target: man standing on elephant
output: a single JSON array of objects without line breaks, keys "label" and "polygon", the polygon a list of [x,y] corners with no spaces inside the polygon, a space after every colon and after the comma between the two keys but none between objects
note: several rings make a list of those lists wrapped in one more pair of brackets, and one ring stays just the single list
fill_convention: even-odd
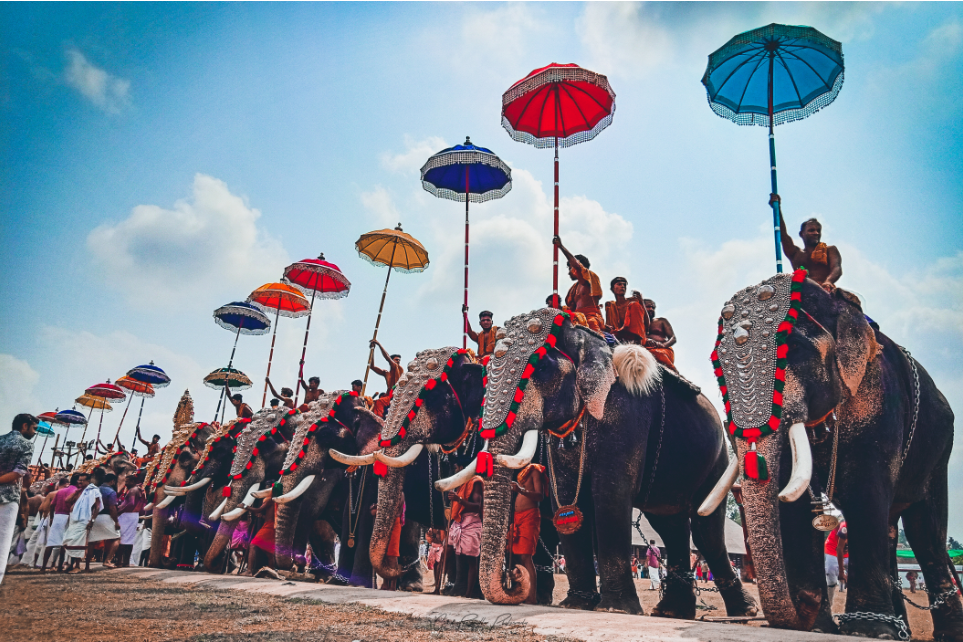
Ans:
[{"label": "man standing on elephant", "polygon": [[529,604],[537,604],[536,571],[533,560],[539,538],[541,519],[539,503],[544,497],[543,483],[544,465],[530,464],[519,472],[517,479],[512,485],[512,490],[517,493],[514,508],[513,520],[509,528],[508,544],[511,552],[528,572],[531,583],[529,592],[524,601]]},{"label": "man standing on elephant", "polygon": [[389,355],[383,346],[376,339],[369,342],[371,347],[377,346],[381,351],[383,357],[388,364],[388,369],[377,368],[372,361],[370,365],[371,370],[385,378],[387,388],[386,392],[390,392],[404,372],[401,362],[401,357],[399,354]]},{"label": "man standing on elephant", "polygon": [[450,490],[447,494],[447,499],[452,502],[451,509],[451,524],[449,534],[449,542],[456,555],[456,586],[451,595],[470,598],[475,597],[474,589],[478,582],[482,520],[483,495],[484,481],[480,476],[475,475],[455,492]]},{"label": "man standing on elephant", "polygon": [[570,278],[575,282],[566,295],[564,301],[565,305],[573,311],[585,315],[589,328],[598,332],[602,332],[605,325],[599,305],[603,293],[599,277],[589,269],[591,263],[584,255],[573,255],[562,243],[560,237],[556,236],[554,242],[567,258]]},{"label": "man standing on elephant", "polygon": [[[804,221],[800,227],[799,235],[805,244],[802,249],[796,246],[786,227],[785,218],[781,215],[780,222],[781,239],[784,254],[790,261],[794,269],[805,267],[808,271],[808,277],[818,283],[827,291],[831,293],[835,288],[835,284],[842,275],[841,256],[836,246],[829,246],[821,241],[821,225],[815,217]],[[781,201],[779,195],[771,195],[770,204]]]},{"label": "man standing on elephant", "polygon": [[656,303],[650,299],[645,299],[644,303],[649,318],[648,335],[644,345],[660,363],[673,370],[677,370],[674,364],[674,352],[673,347],[677,340],[671,325],[666,318],[656,317]]},{"label": "man standing on elephant", "polygon": [[[479,313],[479,323],[481,327],[481,331],[476,333],[472,328],[470,322],[466,320],[467,325],[466,330],[469,337],[478,344],[478,348],[477,356],[481,359],[488,355],[493,354],[496,341],[495,337],[498,327],[493,325],[493,316],[492,312],[486,310]],[[463,309],[467,312],[467,306]]]},{"label": "man standing on elephant", "polygon": [[610,286],[616,301],[605,302],[606,331],[612,334],[622,343],[642,344],[646,343],[646,332],[647,316],[642,304],[643,300],[641,294],[636,290],[630,299],[626,297],[627,287],[627,278],[619,276],[612,280]]}]

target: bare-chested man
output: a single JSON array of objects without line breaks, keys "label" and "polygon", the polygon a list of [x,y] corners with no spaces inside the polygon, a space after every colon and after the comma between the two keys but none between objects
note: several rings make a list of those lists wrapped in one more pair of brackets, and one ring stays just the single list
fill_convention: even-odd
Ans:
[{"label": "bare-chested man", "polygon": [[498,327],[493,325],[492,313],[486,310],[479,313],[479,323],[481,327],[481,331],[476,333],[472,328],[469,321],[467,327],[467,333],[470,338],[478,344],[478,350],[477,357],[482,358],[493,353],[496,341],[495,337]]},{"label": "bare-chested man", "polygon": [[648,333],[645,346],[659,362],[668,367],[677,370],[674,364],[674,351],[672,347],[677,341],[673,328],[666,318],[656,317],[656,303],[650,299],[645,299],[644,303],[649,319]]},{"label": "bare-chested man", "polygon": [[519,472],[516,482],[512,483],[512,488],[517,494],[514,507],[514,517],[509,529],[508,546],[519,563],[527,569],[531,583],[529,592],[524,603],[537,604],[536,573],[533,558],[538,544],[541,520],[539,503],[544,497],[544,467],[537,464],[530,464]]},{"label": "bare-chested man", "polygon": [[404,372],[401,362],[401,356],[397,354],[389,355],[383,346],[376,340],[371,340],[370,346],[377,346],[380,350],[383,357],[388,364],[388,369],[381,369],[374,365],[373,360],[370,366],[371,370],[385,378],[387,388],[386,392],[390,392]]},{"label": "bare-chested man", "polygon": [[599,306],[599,302],[603,294],[599,278],[595,273],[589,270],[590,264],[589,260],[583,255],[573,255],[562,243],[560,237],[556,236],[553,241],[567,258],[570,278],[575,282],[566,295],[564,301],[565,305],[574,312],[584,315],[589,328],[598,332],[602,332],[605,325]]},{"label": "bare-chested man", "polygon": [[154,434],[150,443],[143,439],[138,429],[136,434],[136,438],[147,447],[147,452],[143,458],[138,458],[137,461],[138,465],[143,465],[152,459],[160,451],[160,447],[159,443],[160,439],[160,435]]},{"label": "bare-chested man", "polygon": [[272,394],[279,399],[283,406],[289,409],[294,409],[294,391],[287,387],[282,387],[280,393],[276,391],[268,376],[265,380]]},{"label": "bare-chested man", "polygon": [[314,376],[309,378],[308,382],[306,384],[302,378],[300,384],[304,389],[305,393],[304,402],[300,408],[302,412],[307,411],[307,405],[319,399],[324,392],[324,390],[320,389],[320,377]]},{"label": "bare-chested man", "polygon": [[225,389],[228,401],[235,407],[238,419],[252,418],[254,416],[254,412],[249,405],[243,402],[243,396],[239,393],[232,395],[230,389],[225,384]]},{"label": "bare-chested man", "polygon": [[[814,218],[806,220],[800,227],[799,235],[804,244],[802,249],[796,246],[787,229],[784,217],[780,217],[780,226],[783,251],[785,255],[790,261],[794,269],[805,267],[808,271],[808,277],[818,283],[828,292],[835,290],[835,285],[842,274],[840,253],[836,246],[829,246],[821,241],[821,224]],[[773,195],[770,203],[780,200],[778,195]]]},{"label": "bare-chested man", "polygon": [[642,304],[643,300],[641,293],[634,291],[631,297],[626,298],[627,286],[627,280],[623,277],[615,277],[610,285],[616,301],[605,302],[606,330],[623,343],[643,344],[646,340],[646,334],[647,316]]}]

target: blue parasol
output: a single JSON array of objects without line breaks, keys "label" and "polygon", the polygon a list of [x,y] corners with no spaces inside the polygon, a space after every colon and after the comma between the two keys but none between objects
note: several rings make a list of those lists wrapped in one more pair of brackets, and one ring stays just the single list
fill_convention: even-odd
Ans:
[{"label": "blue parasol", "polygon": [[[148,384],[156,389],[165,387],[171,383],[171,379],[164,370],[156,366],[152,360],[146,365],[140,365],[128,371],[126,376],[142,383]],[[131,446],[136,446],[136,440],[140,435],[140,426],[146,395],[138,394],[141,398],[141,405],[135,430],[135,439]],[[120,426],[119,425],[117,436],[115,440],[119,439]],[[122,427],[123,421],[123,417],[120,424]],[[124,418],[126,415],[126,410],[125,408]]]},{"label": "blue parasol", "polygon": [[[710,106],[715,113],[740,125],[758,125],[768,127],[772,194],[778,194],[773,126],[805,118],[833,102],[840,91],[844,80],[844,64],[841,44],[810,27],[772,24],[738,35],[709,56],[708,66],[702,79],[707,91]],[[779,200],[772,199],[777,266],[777,272],[782,272]]]},{"label": "blue parasol", "polygon": [[[213,314],[215,322],[222,328],[235,332],[235,340],[227,368],[231,369],[236,351],[237,344],[240,334],[251,335],[262,335],[268,333],[271,327],[271,321],[261,308],[251,303],[240,301],[236,301],[227,304],[215,310]],[[224,391],[222,390],[215,413],[215,421],[223,403]]]},{"label": "blue parasol", "polygon": [[430,157],[421,170],[422,185],[425,190],[438,197],[465,203],[465,256],[463,322],[463,347],[467,347],[469,248],[469,202],[479,203],[503,197],[511,190],[511,169],[489,149],[475,146],[467,136],[464,144],[445,149]]}]

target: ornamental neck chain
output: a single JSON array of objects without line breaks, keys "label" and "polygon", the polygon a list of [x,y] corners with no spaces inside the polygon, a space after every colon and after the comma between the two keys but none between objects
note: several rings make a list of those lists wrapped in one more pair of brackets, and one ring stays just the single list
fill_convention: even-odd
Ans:
[{"label": "ornamental neck chain", "polygon": [[557,490],[557,482],[551,449],[547,447],[551,487],[557,508],[553,517],[553,523],[560,534],[569,535],[578,531],[583,523],[583,515],[577,504],[583,477],[586,445],[586,439],[583,431],[581,446],[577,483],[575,495],[570,505],[561,505]]},{"label": "ornamental neck chain", "polygon": [[361,479],[357,501],[356,503],[352,496],[353,487],[352,478],[349,476],[349,507],[350,511],[349,518],[349,536],[347,542],[348,548],[353,548],[355,544],[355,534],[360,518],[360,511],[363,498],[365,483],[366,482],[368,466],[363,466],[361,472]]}]

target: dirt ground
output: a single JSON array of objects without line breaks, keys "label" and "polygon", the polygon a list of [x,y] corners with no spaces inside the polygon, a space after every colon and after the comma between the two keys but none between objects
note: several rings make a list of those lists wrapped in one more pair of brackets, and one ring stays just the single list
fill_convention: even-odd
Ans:
[{"label": "dirt ground", "polygon": [[[329,605],[313,601],[263,596],[253,599],[246,593],[177,587],[120,574],[100,572],[67,575],[24,570],[11,570],[0,587],[0,638],[28,642],[71,640],[125,642],[355,642],[442,642],[468,640],[502,640],[510,637],[519,642],[563,642],[563,638],[548,638],[534,634],[530,628],[518,624],[495,628],[472,622],[446,622],[388,613],[358,605]],[[928,613],[911,608],[909,613],[913,640],[932,641],[932,624]],[[725,616],[724,605],[716,593],[701,593],[702,602],[717,609],[700,608],[696,617]],[[635,580],[644,609],[649,612],[658,600],[658,591],[648,591],[649,580]],[[565,575],[556,575],[555,602],[563,600],[568,587]],[[844,611],[846,593],[836,595],[833,612]],[[918,603],[926,603],[925,595],[918,593],[909,597]],[[426,593],[432,590],[430,573],[425,573]],[[755,585],[748,585],[748,590],[758,599]],[[765,622],[752,622],[749,626],[761,626]],[[699,583],[704,589],[712,585]]]}]

